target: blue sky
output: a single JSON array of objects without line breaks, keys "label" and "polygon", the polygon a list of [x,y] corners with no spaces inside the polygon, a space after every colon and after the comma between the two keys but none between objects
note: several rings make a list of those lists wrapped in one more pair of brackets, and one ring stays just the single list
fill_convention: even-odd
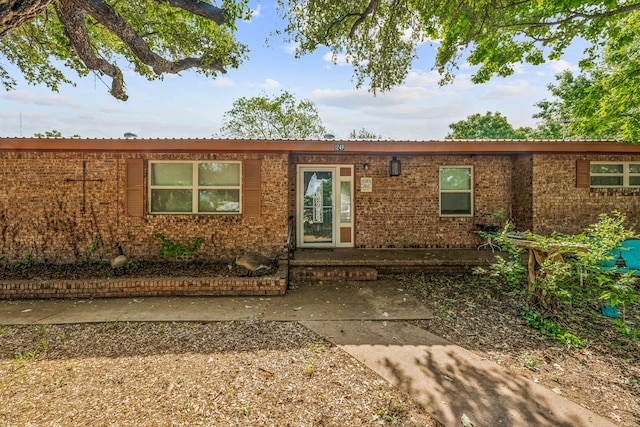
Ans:
[{"label": "blue sky", "polygon": [[326,128],[338,139],[347,139],[351,130],[365,128],[388,139],[407,140],[443,139],[449,131],[448,125],[476,113],[501,112],[514,127],[535,126],[535,103],[548,97],[547,84],[553,81],[553,76],[566,68],[576,70],[577,58],[568,57],[538,66],[524,65],[508,79],[496,78],[484,85],[473,85],[470,80],[473,69],[460,69],[453,84],[441,87],[437,84],[439,77],[432,70],[435,46],[421,46],[406,83],[389,92],[375,96],[364,89],[356,91],[351,67],[342,61],[335,66],[330,60],[330,52],[325,49],[299,59],[293,58],[292,47],[279,38],[271,38],[268,46],[264,42],[276,26],[283,27],[273,1],[253,2],[255,13],[250,22],[239,22],[238,38],[250,46],[249,59],[237,69],[229,69],[227,74],[214,79],[188,72],[151,82],[125,69],[125,81],[129,98],[127,102],[118,101],[107,93],[109,82],[95,77],[75,78],[77,86],[63,86],[58,94],[43,86],[30,86],[20,79],[17,90],[0,93],[0,136],[30,136],[55,129],[67,137],[77,133],[82,137],[119,138],[126,132],[132,132],[143,138],[206,138],[218,135],[224,113],[230,109],[235,98],[264,95],[275,96],[284,90],[293,93],[299,99],[309,99],[314,103]]}]

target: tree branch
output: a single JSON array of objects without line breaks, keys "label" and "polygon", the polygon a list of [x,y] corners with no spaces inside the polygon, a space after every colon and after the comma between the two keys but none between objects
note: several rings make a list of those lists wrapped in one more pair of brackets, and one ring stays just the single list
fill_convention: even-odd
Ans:
[{"label": "tree branch", "polygon": [[41,13],[54,0],[12,0],[8,1],[0,1],[0,39],[13,29],[21,26]]},{"label": "tree branch", "polygon": [[[62,0],[72,2],[86,11],[90,15],[111,32],[119,37],[141,61],[152,68],[155,74],[160,75],[164,73],[169,73],[176,74],[186,69],[194,67],[204,67],[200,58],[188,58],[175,62],[169,61],[152,51],[147,44],[142,36],[136,33],[129,23],[116,13],[111,6],[101,0]],[[207,65],[207,68],[218,71],[222,73],[227,73],[224,68],[218,61]]]},{"label": "tree branch", "polygon": [[205,18],[214,22],[220,26],[224,24],[226,18],[224,10],[199,0],[155,0],[158,2],[167,3],[173,7],[185,10],[195,15]]},{"label": "tree branch", "polygon": [[99,71],[111,77],[112,83],[110,92],[115,98],[125,101],[129,98],[125,93],[122,73],[120,69],[107,61],[96,56],[93,46],[91,44],[88,32],[84,20],[85,12],[77,7],[69,1],[65,0],[61,0],[57,12],[60,22],[64,25],[73,49],[89,69]]},{"label": "tree branch", "polygon": [[370,0],[368,5],[364,12],[362,12],[352,26],[349,34],[349,38],[353,38],[354,35],[358,28],[366,19],[369,15],[373,14],[378,5],[378,0]]},{"label": "tree branch", "polygon": [[[58,17],[65,27],[72,45],[76,53],[89,69],[99,71],[111,77],[112,81],[111,94],[118,99],[126,100],[127,96],[124,90],[124,84],[121,70],[115,65],[97,56],[94,48],[91,43],[84,19],[85,15],[89,15],[120,39],[140,61],[152,68],[155,74],[160,75],[167,73],[177,74],[182,71],[193,68],[206,68],[223,73],[227,73],[220,62],[214,62],[205,66],[201,58],[190,57],[174,61],[167,60],[150,49],[143,36],[139,35],[124,18],[117,14],[111,6],[102,0],[60,0]],[[189,0],[169,0],[170,4],[216,22],[224,22],[224,14],[222,10],[207,3]]]}]

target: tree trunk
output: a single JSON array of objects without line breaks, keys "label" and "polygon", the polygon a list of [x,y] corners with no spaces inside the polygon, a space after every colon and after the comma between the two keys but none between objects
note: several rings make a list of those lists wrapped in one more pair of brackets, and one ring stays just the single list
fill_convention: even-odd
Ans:
[{"label": "tree trunk", "polygon": [[12,30],[19,27],[41,13],[53,0],[0,0],[0,37],[2,37]]}]

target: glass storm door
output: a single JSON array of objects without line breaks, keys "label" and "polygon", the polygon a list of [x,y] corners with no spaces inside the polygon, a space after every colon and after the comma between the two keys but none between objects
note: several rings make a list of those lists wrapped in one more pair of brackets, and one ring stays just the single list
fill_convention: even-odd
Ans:
[{"label": "glass storm door", "polygon": [[353,247],[352,193],[353,179],[353,166],[300,166],[298,172],[298,186],[299,192],[298,201],[298,245],[302,247]]}]

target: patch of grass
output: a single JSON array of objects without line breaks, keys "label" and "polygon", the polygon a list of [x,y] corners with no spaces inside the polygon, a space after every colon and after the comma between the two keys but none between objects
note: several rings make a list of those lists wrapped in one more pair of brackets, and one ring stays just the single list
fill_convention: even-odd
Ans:
[{"label": "patch of grass", "polygon": [[546,319],[536,312],[530,307],[523,307],[523,316],[528,325],[533,328],[538,330],[544,334],[564,344],[569,348],[578,348],[586,346],[587,342],[583,341],[578,337],[568,332],[562,328],[556,323]]},{"label": "patch of grass", "polygon": [[316,371],[315,362],[312,360],[310,360],[305,366],[303,371],[305,376],[312,376],[315,372]]},{"label": "patch of grass", "polygon": [[114,319],[106,319],[105,324],[106,322],[106,328],[108,331],[112,331],[117,329],[120,325],[120,316],[118,316]]}]

